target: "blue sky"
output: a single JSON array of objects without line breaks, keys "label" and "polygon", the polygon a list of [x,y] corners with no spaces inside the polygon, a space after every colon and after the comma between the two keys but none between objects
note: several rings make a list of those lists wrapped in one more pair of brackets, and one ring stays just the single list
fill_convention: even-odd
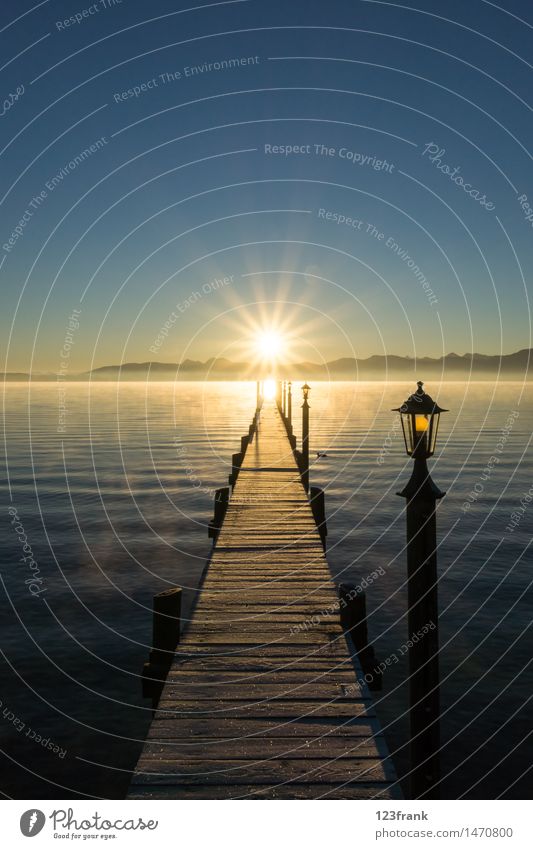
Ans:
[{"label": "blue sky", "polygon": [[[2,2],[2,161],[0,250],[2,370],[56,370],[73,309],[80,320],[71,340],[69,367],[74,371],[116,362],[246,355],[246,342],[260,327],[277,324],[291,337],[294,357],[315,360],[385,353],[435,357],[447,352],[507,353],[530,345],[530,291],[533,231],[527,204],[533,207],[532,112],[529,103],[533,15],[527,2],[418,3],[420,7],[378,2],[232,2],[226,3],[56,2],[30,3]],[[149,350],[167,322],[169,326],[155,357]]]}]

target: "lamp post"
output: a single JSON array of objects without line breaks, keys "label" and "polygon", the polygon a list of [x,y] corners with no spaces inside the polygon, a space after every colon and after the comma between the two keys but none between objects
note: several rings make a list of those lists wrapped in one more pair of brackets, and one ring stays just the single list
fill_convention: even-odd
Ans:
[{"label": "lamp post", "polygon": [[302,388],[303,395],[302,416],[302,450],[301,454],[302,460],[302,468],[301,470],[302,482],[307,493],[309,492],[309,406],[308,399],[310,388],[306,382]]},{"label": "lamp post", "polygon": [[446,495],[432,482],[426,460],[434,454],[440,416],[443,411],[423,389],[423,383],[419,380],[417,390],[395,411],[400,413],[406,451],[414,460],[412,475],[408,483],[398,495],[406,499],[408,599],[409,688],[411,782],[411,798],[438,798],[440,775],[439,751],[440,747],[439,715],[438,612],[436,536],[436,501]]}]

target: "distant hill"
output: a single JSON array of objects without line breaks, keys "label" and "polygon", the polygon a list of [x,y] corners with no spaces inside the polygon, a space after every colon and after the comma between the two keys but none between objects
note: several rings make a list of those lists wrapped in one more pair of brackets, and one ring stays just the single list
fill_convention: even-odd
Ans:
[{"label": "distant hill", "polygon": [[[29,378],[29,374],[21,372],[11,372],[7,373],[0,373],[0,379],[3,381],[8,381],[18,382],[27,381]],[[46,375],[42,375],[35,379],[42,380],[52,379]]]}]

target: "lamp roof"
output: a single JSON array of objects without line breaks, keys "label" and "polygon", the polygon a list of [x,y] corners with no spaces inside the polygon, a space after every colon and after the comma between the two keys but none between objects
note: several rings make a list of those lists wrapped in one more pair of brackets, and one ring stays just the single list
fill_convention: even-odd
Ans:
[{"label": "lamp roof", "polygon": [[449,411],[440,407],[423,389],[423,381],[417,381],[417,390],[408,397],[401,407],[392,409],[393,411],[402,413],[427,415]]}]

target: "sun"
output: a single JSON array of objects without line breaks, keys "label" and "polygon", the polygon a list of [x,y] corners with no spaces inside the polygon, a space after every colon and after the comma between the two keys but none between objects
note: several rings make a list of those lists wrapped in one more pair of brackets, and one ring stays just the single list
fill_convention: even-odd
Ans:
[{"label": "sun", "polygon": [[277,332],[273,330],[269,330],[259,334],[256,341],[258,351],[262,358],[270,360],[276,360],[282,355],[284,348],[284,344],[282,336]]}]

